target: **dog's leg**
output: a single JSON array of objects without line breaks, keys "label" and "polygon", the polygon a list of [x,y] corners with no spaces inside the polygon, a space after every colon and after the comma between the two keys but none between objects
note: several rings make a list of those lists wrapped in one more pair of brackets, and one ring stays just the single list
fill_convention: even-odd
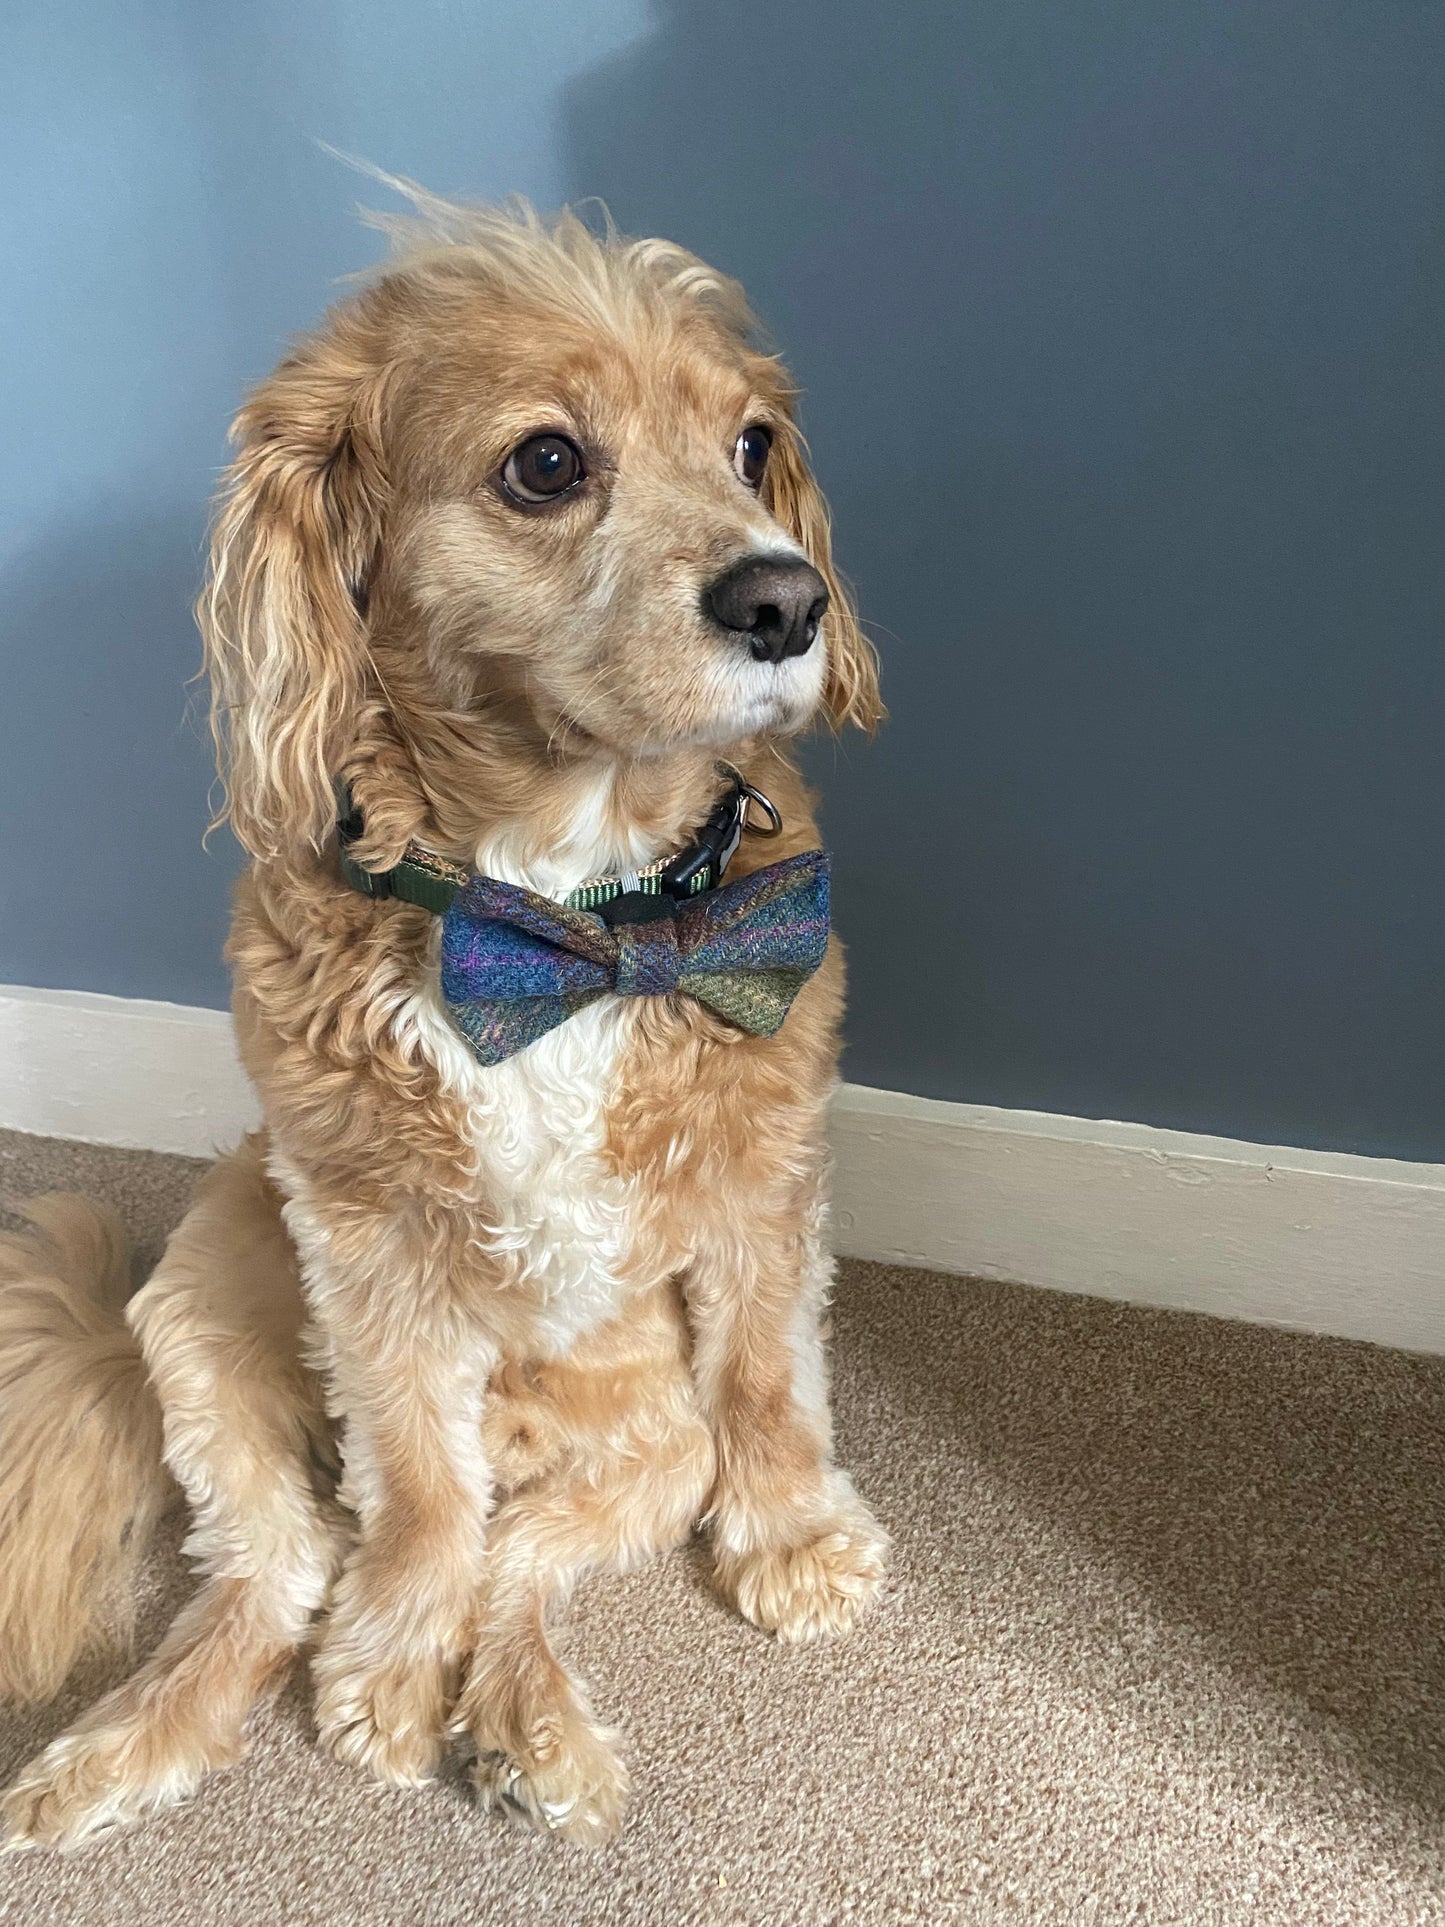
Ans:
[{"label": "dog's leg", "polygon": [[616,1830],[629,1780],[614,1749],[618,1734],[597,1721],[578,1682],[555,1656],[546,1633],[546,1614],[562,1604],[586,1570],[632,1568],[684,1540],[702,1510],[712,1473],[712,1442],[681,1388],[666,1409],[654,1399],[648,1422],[622,1435],[605,1458],[553,1475],[502,1504],[492,1525],[467,1677],[452,1718],[453,1731],[468,1734],[477,1748],[476,1783],[482,1796],[521,1823],[546,1829],[583,1843],[598,1843]]},{"label": "dog's leg", "polygon": [[196,1523],[187,1545],[208,1577],[145,1667],[47,1748],[20,1776],[3,1802],[7,1845],[72,1844],[192,1793],[206,1771],[234,1760],[243,1748],[246,1717],[262,1693],[280,1680],[323,1595],[337,1558],[339,1525],[315,1492],[309,1467],[313,1448],[324,1449],[325,1416],[299,1355],[301,1303],[294,1258],[254,1140],[214,1169],[152,1278],[127,1308],[164,1414],[165,1457],[191,1503]]},{"label": "dog's leg", "polygon": [[342,1500],[356,1517],[358,1535],[336,1586],[311,1666],[320,1739],[335,1755],[397,1785],[420,1785],[434,1775],[475,1591],[480,1582],[492,1481],[481,1433],[485,1391],[499,1349],[468,1308],[485,1303],[494,1281],[468,1245],[469,1219],[401,1205],[388,1209],[319,1194],[299,1172],[286,1172],[287,1218],[301,1254],[308,1299],[327,1351],[328,1398],[342,1425]]},{"label": "dog's leg", "polygon": [[685,1282],[695,1338],[694,1374],[717,1443],[718,1473],[711,1511],[716,1568],[720,1586],[749,1620],[793,1642],[844,1632],[879,1591],[887,1540],[843,1472],[834,1466],[821,1328],[832,1267],[822,1239],[821,1175],[811,1180],[800,1205],[797,1187],[783,1179],[764,1180],[734,1195],[725,1187],[693,1233],[694,1259]]},{"label": "dog's leg", "polygon": [[[337,1756],[398,1785],[422,1785],[434,1775],[443,1737],[446,1707],[464,1649],[467,1614],[481,1571],[490,1488],[489,1469],[480,1447],[480,1418],[485,1381],[496,1354],[478,1338],[458,1357],[413,1334],[403,1351],[375,1355],[336,1374],[347,1387],[344,1497],[357,1514],[360,1536],[343,1572],[312,1663],[316,1720],[322,1741]],[[374,1387],[365,1401],[356,1390],[364,1376]]]},{"label": "dog's leg", "polygon": [[210,1579],[182,1611],[154,1655],[131,1680],[108,1695],[52,1743],[19,1776],[4,1795],[5,1847],[79,1845],[103,1832],[189,1797],[207,1772],[235,1761],[243,1749],[245,1720],[260,1697],[280,1678],[296,1647],[290,1628],[280,1631],[265,1588],[245,1579]]}]

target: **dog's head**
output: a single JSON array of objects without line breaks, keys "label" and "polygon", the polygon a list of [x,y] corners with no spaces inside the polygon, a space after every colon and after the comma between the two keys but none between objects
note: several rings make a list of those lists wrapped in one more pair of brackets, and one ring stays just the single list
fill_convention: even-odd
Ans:
[{"label": "dog's head", "polygon": [[370,717],[389,711],[404,741],[439,719],[491,716],[514,737],[623,762],[801,729],[820,711],[834,724],[874,725],[880,715],[875,660],[831,563],[827,514],[793,418],[793,391],[778,362],[754,348],[741,290],[675,246],[595,235],[569,214],[545,224],[526,211],[457,210],[426,201],[427,242],[408,229],[406,254],[293,353],[247,402],[235,427],[238,452],[214,532],[211,580],[200,606],[233,826],[252,852],[268,855],[324,835],[333,814],[332,783]]}]

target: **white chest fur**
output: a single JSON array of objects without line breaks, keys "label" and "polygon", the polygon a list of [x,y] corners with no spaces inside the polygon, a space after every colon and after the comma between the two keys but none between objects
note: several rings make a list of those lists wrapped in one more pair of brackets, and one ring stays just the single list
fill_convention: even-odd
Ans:
[{"label": "white chest fur", "polygon": [[537,1306],[539,1348],[561,1354],[579,1334],[616,1313],[631,1241],[630,1195],[604,1155],[605,1110],[634,1011],[616,998],[601,999],[499,1066],[481,1067],[451,1022],[432,979],[397,1014],[398,1037],[415,1044],[436,1066],[448,1091],[465,1106],[468,1132],[479,1165],[475,1239],[489,1252],[504,1286],[525,1292]]},{"label": "white chest fur", "polygon": [[[616,1314],[622,1296],[634,1218],[630,1188],[615,1174],[605,1153],[605,1113],[636,1016],[635,1004],[605,996],[498,1066],[480,1066],[445,1012],[434,955],[422,984],[396,1015],[397,1037],[433,1062],[449,1092],[465,1106],[469,1136],[478,1162],[477,1238],[486,1246],[506,1284],[525,1292],[536,1303],[538,1345],[560,1355],[580,1333]],[[590,876],[651,860],[652,849],[608,846],[602,832],[608,786],[602,781],[580,803],[571,839],[544,859],[528,861],[504,842],[485,845],[477,852],[477,870],[559,899]]]}]

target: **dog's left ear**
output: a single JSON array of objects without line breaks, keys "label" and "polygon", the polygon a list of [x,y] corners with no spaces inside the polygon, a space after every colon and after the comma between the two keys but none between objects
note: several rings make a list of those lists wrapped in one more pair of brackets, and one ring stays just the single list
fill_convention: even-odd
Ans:
[{"label": "dog's left ear", "polygon": [[826,715],[835,731],[853,723],[871,734],[887,714],[881,701],[877,652],[860,628],[852,595],[834,567],[831,550],[830,519],[827,504],[809,466],[801,436],[791,426],[775,437],[764,481],[764,499],[774,516],[802,546],[810,562],[823,575],[829,590],[829,605],[823,627],[828,650],[828,670],[822,698]]},{"label": "dog's left ear", "polygon": [[332,782],[353,748],[366,693],[365,608],[369,574],[379,548],[386,484],[379,446],[383,375],[372,353],[358,305],[337,313],[324,331],[302,342],[246,402],[232,430],[237,449],[212,529],[210,576],[198,607],[212,689],[212,726],[227,798],[224,812],[244,848],[264,860],[323,843],[336,818]]}]

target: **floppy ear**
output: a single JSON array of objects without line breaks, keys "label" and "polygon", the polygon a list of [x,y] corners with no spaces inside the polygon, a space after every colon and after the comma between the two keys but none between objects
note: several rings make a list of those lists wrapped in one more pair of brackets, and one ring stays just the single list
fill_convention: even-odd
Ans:
[{"label": "floppy ear", "polygon": [[776,437],[767,466],[764,495],[771,512],[799,543],[827,583],[830,601],[823,625],[828,649],[828,668],[822,701],[831,726],[838,731],[851,722],[872,734],[886,714],[880,695],[877,652],[860,628],[852,595],[834,568],[831,551],[830,520],[826,502],[810,470],[802,437],[790,426]]},{"label": "floppy ear", "polygon": [[239,840],[253,855],[270,858],[307,842],[319,848],[335,818],[332,779],[349,744],[365,690],[364,610],[367,582],[379,544],[385,485],[379,450],[380,377],[374,362],[334,332],[295,351],[250,397],[232,428],[237,454],[228,474],[212,530],[208,583],[197,607],[211,683],[211,724],[226,799],[217,821],[229,819]]}]

